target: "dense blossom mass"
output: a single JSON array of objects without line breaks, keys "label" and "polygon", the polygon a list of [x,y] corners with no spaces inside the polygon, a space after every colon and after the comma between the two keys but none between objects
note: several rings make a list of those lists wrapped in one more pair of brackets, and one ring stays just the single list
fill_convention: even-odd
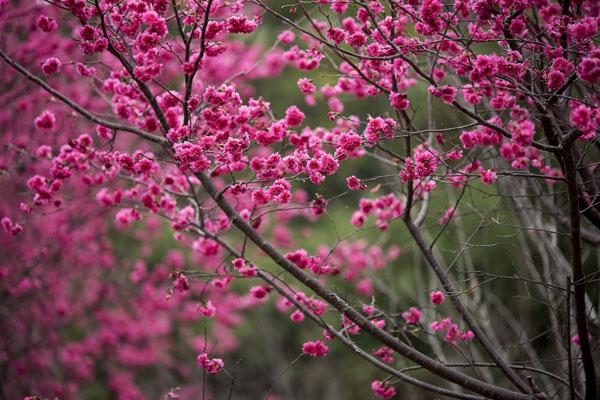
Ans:
[{"label": "dense blossom mass", "polygon": [[[241,335],[258,315],[272,309],[286,331],[307,333],[296,337],[293,351],[307,363],[325,363],[341,354],[361,358],[363,393],[383,399],[398,397],[414,384],[421,398],[502,399],[597,399],[598,339],[597,246],[600,242],[599,162],[600,2],[593,0],[405,0],[321,0],[286,4],[259,0],[57,0],[48,2],[0,0],[0,97],[5,105],[0,111],[2,198],[0,202],[0,398],[92,399],[95,391],[119,400],[154,398],[224,398],[235,391],[244,364],[234,357],[246,348]],[[276,399],[282,374],[277,373],[259,396]],[[510,256],[478,258],[481,250],[506,245]],[[544,315],[543,327],[530,325],[526,311]],[[502,230],[493,239],[484,232],[492,226]]]}]

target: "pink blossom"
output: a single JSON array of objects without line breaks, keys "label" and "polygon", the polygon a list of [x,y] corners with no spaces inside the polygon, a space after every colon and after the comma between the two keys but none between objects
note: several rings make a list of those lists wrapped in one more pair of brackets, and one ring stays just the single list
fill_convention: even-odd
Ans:
[{"label": "pink blossom", "polygon": [[6,233],[12,235],[12,236],[16,236],[22,233],[23,229],[21,225],[15,222],[11,221],[11,219],[7,217],[3,217],[0,221],[0,224]]},{"label": "pink blossom", "polygon": [[600,79],[600,58],[596,58],[584,57],[577,67],[577,75],[582,79],[592,84],[597,83]]},{"label": "pink blossom", "polygon": [[320,357],[325,356],[329,352],[329,348],[320,340],[312,341],[303,343],[302,349],[303,353],[309,356],[314,357]]},{"label": "pink blossom", "polygon": [[301,92],[306,95],[314,94],[316,91],[316,87],[312,82],[312,81],[307,78],[302,78],[298,80],[298,86]]},{"label": "pink blossom", "polygon": [[196,362],[198,366],[204,369],[207,374],[211,375],[215,375],[219,373],[223,369],[224,365],[222,359],[216,358],[210,359],[207,353],[202,353],[197,356]]},{"label": "pink blossom", "polygon": [[348,7],[349,1],[347,0],[337,0],[335,1],[331,1],[331,5],[332,11],[333,11],[338,14],[344,14],[346,11]]},{"label": "pink blossom", "polygon": [[455,87],[449,86],[436,87],[430,86],[429,89],[429,93],[436,97],[440,97],[444,103],[448,104],[452,104],[454,101],[457,93],[457,89]]},{"label": "pink blossom", "polygon": [[334,28],[329,28],[326,33],[327,37],[337,45],[341,44],[344,41],[346,34],[342,29]]},{"label": "pink blossom", "polygon": [[482,167],[479,168],[481,182],[485,184],[490,185],[494,183],[497,177],[497,175],[495,171],[489,169],[487,170]]},{"label": "pink blossom", "polygon": [[289,44],[293,42],[295,38],[295,34],[293,32],[289,30],[285,30],[280,33],[277,37],[278,40],[285,44]]},{"label": "pink blossom", "polygon": [[304,321],[305,317],[304,313],[299,310],[296,310],[291,314],[290,318],[293,322],[298,323]]},{"label": "pink blossom", "polygon": [[246,17],[242,16],[242,17],[233,16],[235,17],[230,17],[227,21],[227,29],[229,33],[240,33],[247,34],[252,33],[256,29],[258,25],[256,21],[250,20]]},{"label": "pink blossom", "polygon": [[598,126],[598,120],[595,118],[593,118],[592,110],[588,107],[584,105],[580,104],[572,108],[570,115],[570,121],[576,128],[585,133],[596,130]]},{"label": "pink blossom", "polygon": [[57,73],[60,71],[62,64],[60,60],[58,58],[54,57],[49,57],[51,58],[46,59],[42,65],[42,69],[45,75],[49,76]]},{"label": "pink blossom", "polygon": [[257,299],[263,299],[267,296],[271,289],[269,287],[261,286],[255,286],[250,289],[250,291],[251,295]]},{"label": "pink blossom", "polygon": [[402,317],[406,322],[407,323],[411,325],[416,325],[420,322],[422,314],[421,313],[419,309],[415,307],[411,307],[409,310],[402,313]]},{"label": "pink blossom", "polygon": [[117,213],[115,217],[116,221],[123,226],[127,226],[131,225],[134,221],[138,221],[140,218],[140,214],[136,209],[130,208],[125,208],[120,210]]},{"label": "pink blossom", "polygon": [[364,135],[368,142],[375,143],[380,140],[380,134],[383,134],[386,139],[391,139],[393,135],[393,131],[396,127],[397,124],[396,121],[390,118],[385,119],[381,117],[377,117],[375,118],[369,117],[369,122],[368,120],[367,126],[364,132]]},{"label": "pink blossom", "polygon": [[45,32],[51,32],[58,28],[58,24],[57,24],[56,20],[55,20],[44,15],[40,15],[37,20],[37,27],[40,29]]},{"label": "pink blossom", "polygon": [[452,322],[450,318],[446,318],[441,321],[435,321],[430,324],[430,328],[435,332],[445,332],[444,341],[449,344],[453,346],[457,344],[457,341],[468,341],[474,339],[474,333],[469,330],[461,332],[456,324]]},{"label": "pink blossom", "polygon": [[346,179],[347,187],[351,190],[364,190],[368,187],[363,183],[362,183],[360,179],[353,175],[347,178]]},{"label": "pink blossom", "polygon": [[351,223],[357,228],[362,228],[366,220],[366,217],[363,212],[359,211],[355,211],[352,216],[351,219]]},{"label": "pink blossom", "polygon": [[390,399],[396,395],[396,391],[394,387],[389,385],[385,382],[376,380],[371,383],[371,388],[374,394],[378,397],[384,399]]},{"label": "pink blossom", "polygon": [[372,353],[377,357],[380,358],[383,362],[387,364],[391,364],[394,360],[393,354],[394,356],[394,354],[393,350],[388,347],[381,347]]},{"label": "pink blossom", "polygon": [[290,106],[286,111],[285,118],[285,122],[288,127],[292,127],[299,126],[302,122],[305,116],[296,106]]},{"label": "pink blossom", "polygon": [[454,207],[451,207],[447,209],[444,214],[438,221],[438,222],[440,225],[444,225],[448,223],[448,221],[450,221],[455,214],[455,210],[456,211]]},{"label": "pink blossom", "polygon": [[408,109],[410,103],[405,93],[394,93],[390,94],[390,103],[394,109],[400,111]]},{"label": "pink blossom", "polygon": [[436,306],[441,304],[444,302],[445,298],[444,294],[440,291],[435,291],[431,293],[430,294],[430,299],[432,303],[432,304],[436,305]]},{"label": "pink blossom", "polygon": [[35,120],[35,125],[37,129],[47,131],[53,131],[56,127],[56,119],[55,114],[48,110],[44,110]]},{"label": "pink blossom", "polygon": [[368,315],[372,315],[375,311],[375,308],[373,306],[363,305],[362,308],[363,312]]},{"label": "pink blossom", "polygon": [[361,32],[355,32],[347,37],[346,40],[349,45],[356,48],[359,48],[365,45],[367,38],[365,34]]},{"label": "pink blossom", "polygon": [[174,283],[174,287],[176,291],[183,292],[188,291],[190,287],[189,283],[189,279],[184,274],[180,273],[178,273],[175,278]]}]

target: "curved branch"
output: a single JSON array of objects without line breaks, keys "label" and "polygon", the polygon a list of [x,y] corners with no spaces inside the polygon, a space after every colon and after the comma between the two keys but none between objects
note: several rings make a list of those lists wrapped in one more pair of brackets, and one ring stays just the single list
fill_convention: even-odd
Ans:
[{"label": "curved branch", "polygon": [[33,82],[78,113],[90,121],[114,130],[130,132],[140,137],[162,145],[170,144],[167,139],[149,133],[138,128],[109,121],[98,117],[87,110],[66,96],[50,86],[48,84],[11,58],[3,51],[0,48],[0,57],[9,65],[29,80]]},{"label": "curved branch", "polygon": [[221,196],[209,177],[203,171],[195,175],[200,181],[208,194],[228,217],[234,225],[262,250],[277,264],[300,282],[309,288],[370,335],[408,359],[418,364],[438,376],[489,398],[499,400],[505,400],[536,399],[535,395],[525,394],[506,389],[478,380],[460,372],[452,369],[409,346],[387,332],[378,328],[336,294],[325,287],[316,279],[306,273],[282,255],[241,217],[229,202]]},{"label": "curved branch", "polygon": [[433,254],[430,248],[426,243],[416,225],[409,219],[405,219],[405,225],[428,263],[442,284],[444,290],[450,297],[452,303],[468,326],[473,332],[486,351],[498,366],[517,387],[527,393],[531,393],[531,389],[524,381],[508,364],[497,351],[487,337],[484,331],[474,319],[460,300],[448,276]]},{"label": "curved branch", "polygon": [[[343,335],[304,305],[297,300],[284,285],[262,269],[257,269],[257,275],[264,281],[273,287],[282,296],[292,303],[306,315],[315,323],[331,334],[359,356],[371,364],[397,378],[404,382],[414,385],[430,392],[435,393],[453,398],[467,400],[484,400],[483,397],[467,394],[457,392],[430,384],[417,379],[398,370],[385,363],[379,359],[358,346],[351,340],[347,336]],[[235,257],[243,257],[239,252],[228,243],[217,236],[203,230],[203,234],[216,241]]]}]

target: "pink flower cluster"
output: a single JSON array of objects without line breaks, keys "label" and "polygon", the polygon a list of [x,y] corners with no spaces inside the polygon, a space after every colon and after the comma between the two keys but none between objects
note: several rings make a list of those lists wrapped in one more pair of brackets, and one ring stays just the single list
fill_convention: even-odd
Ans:
[{"label": "pink flower cluster", "polygon": [[314,358],[323,356],[328,355],[329,349],[320,339],[315,341],[310,341],[303,344],[302,348],[302,352],[307,355]]},{"label": "pink flower cluster", "polygon": [[414,152],[413,157],[407,157],[405,160],[405,168],[399,173],[400,179],[404,182],[406,182],[417,179],[421,179],[429,177],[434,174],[441,163],[440,158],[436,150],[423,147],[418,147]]},{"label": "pink flower cluster", "polygon": [[421,311],[417,308],[415,307],[411,307],[410,309],[406,311],[401,314],[403,319],[405,320],[407,324],[412,325],[418,325],[421,320],[422,316],[422,315]]},{"label": "pink flower cluster", "polygon": [[444,341],[451,345],[456,345],[457,341],[468,341],[474,338],[474,333],[469,330],[461,332],[456,324],[452,322],[450,318],[446,318],[441,321],[436,321],[430,324],[430,328],[435,332],[445,332]]},{"label": "pink flower cluster", "polygon": [[430,293],[430,299],[432,304],[437,306],[443,303],[445,299],[445,295],[440,291],[435,291]]},{"label": "pink flower cluster", "polygon": [[364,225],[368,216],[372,214],[376,216],[376,220],[375,224],[379,229],[384,230],[388,228],[390,221],[401,216],[404,209],[404,204],[393,193],[373,200],[362,198],[359,203],[359,209],[352,214],[351,222],[355,227],[359,228]]},{"label": "pink flower cluster", "polygon": [[202,353],[197,356],[196,361],[199,367],[201,367],[207,374],[211,375],[215,375],[219,373],[224,367],[224,363],[221,359],[217,358],[212,358],[214,359],[209,358],[208,353]]},{"label": "pink flower cluster", "polygon": [[389,118],[385,119],[381,117],[370,117],[364,132],[364,136],[367,141],[373,143],[377,143],[381,138],[381,133],[387,139],[392,139],[394,130],[397,126],[396,120]]},{"label": "pink flower cluster", "polygon": [[396,395],[396,391],[394,387],[384,382],[376,380],[372,382],[371,387],[372,390],[375,395],[376,396],[383,399],[388,399],[392,398]]}]

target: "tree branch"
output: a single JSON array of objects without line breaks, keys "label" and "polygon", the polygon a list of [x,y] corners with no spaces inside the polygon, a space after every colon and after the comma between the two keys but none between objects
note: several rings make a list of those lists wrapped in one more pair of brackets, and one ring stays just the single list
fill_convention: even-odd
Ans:
[{"label": "tree branch", "polygon": [[232,205],[221,196],[209,177],[203,171],[196,174],[206,191],[239,230],[243,233],[262,250],[277,264],[289,273],[301,283],[309,288],[370,335],[408,359],[418,364],[438,376],[489,398],[499,400],[520,400],[540,398],[539,396],[515,392],[475,379],[458,371],[452,369],[409,346],[387,332],[378,328],[336,294],[325,287],[316,279],[307,274],[293,263],[286,258],[252,228],[235,210]]},{"label": "tree branch", "polygon": [[158,144],[165,145],[169,144],[168,140],[162,137],[151,134],[138,128],[109,121],[98,117],[87,110],[66,96],[50,86],[41,79],[33,74],[28,70],[13,59],[8,56],[5,52],[0,49],[0,57],[9,65],[29,80],[33,82],[78,113],[90,121],[114,130],[130,132],[140,137],[151,141]]}]

